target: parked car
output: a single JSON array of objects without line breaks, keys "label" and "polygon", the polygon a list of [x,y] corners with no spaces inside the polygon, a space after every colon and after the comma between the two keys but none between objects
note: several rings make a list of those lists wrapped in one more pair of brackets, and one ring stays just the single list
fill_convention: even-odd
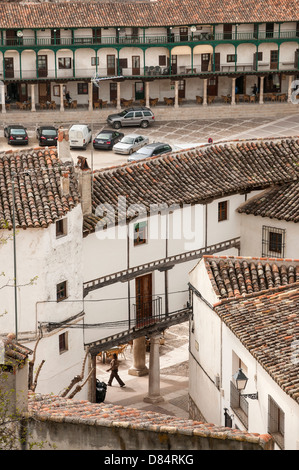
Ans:
[{"label": "parked car", "polygon": [[122,154],[131,154],[139,149],[145,145],[149,143],[149,139],[141,135],[135,134],[131,134],[124,136],[118,143],[113,146],[113,150],[115,153]]},{"label": "parked car", "polygon": [[8,143],[14,145],[12,144],[23,145],[28,145],[28,141],[29,141],[27,132],[25,127],[21,125],[9,125],[4,128],[4,137],[8,138]]},{"label": "parked car", "polygon": [[57,145],[58,133],[58,131],[56,127],[52,126],[42,126],[38,128],[37,127],[36,136],[40,145],[43,146],[53,146]]},{"label": "parked car", "polygon": [[69,135],[70,147],[73,148],[82,148],[86,149],[87,145],[91,142],[92,138],[91,128],[87,125],[82,125],[78,124],[76,125],[72,125],[70,129],[69,130]]},{"label": "parked car", "polygon": [[143,128],[147,128],[150,124],[154,122],[154,115],[152,111],[146,107],[130,107],[117,114],[108,115],[107,120],[108,124],[117,129],[121,127],[130,126],[140,126]]},{"label": "parked car", "polygon": [[151,143],[141,148],[137,151],[132,154],[128,159],[129,163],[131,161],[139,160],[150,157],[164,154],[169,152],[172,151],[172,147],[170,145],[161,143]]},{"label": "parked car", "polygon": [[124,134],[120,132],[116,131],[108,130],[103,130],[97,134],[93,141],[93,147],[96,149],[106,149],[108,150],[113,148],[114,144],[115,144],[121,140],[124,136]]}]

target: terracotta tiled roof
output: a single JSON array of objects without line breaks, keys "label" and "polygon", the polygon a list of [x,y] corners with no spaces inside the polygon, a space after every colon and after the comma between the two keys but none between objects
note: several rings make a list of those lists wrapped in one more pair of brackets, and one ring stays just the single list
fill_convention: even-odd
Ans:
[{"label": "terracotta tiled roof", "polygon": [[110,404],[102,403],[97,404],[82,400],[69,399],[51,395],[40,395],[29,392],[29,412],[34,415],[35,419],[48,420],[53,422],[62,423],[82,424],[103,427],[109,427],[124,428],[127,430],[136,430],[148,432],[186,434],[192,437],[215,439],[221,439],[242,441],[246,441],[260,445],[263,449],[267,447],[271,438],[268,434],[262,435],[202,422],[179,418],[155,412],[142,410]]},{"label": "terracotta tiled roof", "polygon": [[245,299],[235,299],[223,301],[214,307],[217,314],[251,354],[286,393],[299,403],[299,370],[298,351],[299,317],[299,287],[294,285],[282,287],[263,293],[253,294]]},{"label": "terracotta tiled roof", "polygon": [[[89,232],[93,231],[100,218],[95,216],[95,209],[102,204],[109,204],[114,208],[115,214],[119,222],[118,211],[118,195],[126,198],[127,207],[133,204],[143,204],[148,213],[154,204],[181,205],[186,204],[205,203],[212,199],[226,195],[258,189],[263,189],[275,184],[280,184],[298,179],[299,169],[297,164],[299,159],[299,139],[286,139],[288,140],[246,142],[200,147],[119,166],[114,168],[94,172],[93,209],[94,213],[84,218],[84,231]],[[132,213],[127,215],[127,220],[136,216]],[[112,222],[108,215],[105,220]]]},{"label": "terracotta tiled roof", "polygon": [[[74,169],[73,167],[62,163],[58,158],[56,149],[38,149],[29,149],[25,151],[7,152],[0,155],[0,219],[3,227],[12,228],[13,223],[12,175],[15,173],[15,216],[17,228],[35,228],[46,227],[52,223],[57,219],[65,215],[79,203],[79,194]],[[70,187],[69,194],[62,194],[60,178],[65,169],[69,174]],[[30,174],[23,174],[27,172]]]},{"label": "terracotta tiled roof", "polygon": [[33,351],[17,342],[14,334],[11,333],[4,338],[2,340],[4,348],[4,364],[12,366],[22,366],[22,365]]},{"label": "terracotta tiled roof", "polygon": [[299,281],[299,260],[264,258],[236,257],[229,256],[204,256],[203,258],[210,280],[215,292],[220,299],[243,296],[249,294],[292,284]]},{"label": "terracotta tiled roof", "polygon": [[274,218],[291,222],[299,222],[299,181],[287,184],[269,189],[244,203],[236,210],[240,213],[251,214],[263,217]]},{"label": "terracotta tiled roof", "polygon": [[192,24],[274,22],[299,21],[299,7],[297,3],[286,0],[273,0],[269,2],[261,2],[257,0],[159,0],[152,2],[61,2],[23,3],[9,2],[0,4],[0,17],[2,29],[13,28],[46,28],[93,27],[134,26],[138,27],[149,26],[183,25]]}]

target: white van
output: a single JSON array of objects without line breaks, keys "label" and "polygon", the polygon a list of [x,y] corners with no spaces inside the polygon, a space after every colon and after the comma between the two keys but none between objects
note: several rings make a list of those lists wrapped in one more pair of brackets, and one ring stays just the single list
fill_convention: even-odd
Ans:
[{"label": "white van", "polygon": [[92,139],[92,135],[90,127],[87,125],[81,125],[77,124],[79,125],[72,125],[70,129],[69,130],[69,135],[70,147],[73,148],[86,148],[89,143],[90,143]]}]

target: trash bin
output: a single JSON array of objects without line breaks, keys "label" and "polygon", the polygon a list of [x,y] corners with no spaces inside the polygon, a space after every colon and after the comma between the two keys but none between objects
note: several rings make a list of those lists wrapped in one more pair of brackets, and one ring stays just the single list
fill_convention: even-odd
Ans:
[{"label": "trash bin", "polygon": [[106,396],[107,384],[96,379],[96,402],[99,403],[104,402]]}]

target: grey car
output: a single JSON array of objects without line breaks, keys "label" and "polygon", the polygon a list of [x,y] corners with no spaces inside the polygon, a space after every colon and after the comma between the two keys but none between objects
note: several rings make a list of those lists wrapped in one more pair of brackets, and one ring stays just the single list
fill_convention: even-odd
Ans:
[{"label": "grey car", "polygon": [[172,151],[172,147],[168,144],[160,143],[151,143],[141,148],[136,152],[131,155],[128,159],[128,162],[139,160],[146,158],[164,154],[169,152]]},{"label": "grey car", "polygon": [[120,127],[131,126],[140,126],[143,128],[147,128],[150,124],[154,122],[154,114],[149,108],[145,107],[131,107],[124,109],[121,113],[109,115],[106,122],[114,128],[119,129]]},{"label": "grey car", "polygon": [[120,141],[113,146],[113,151],[118,154],[131,154],[139,149],[145,145],[149,143],[149,139],[141,135],[137,134],[130,134],[125,136],[120,140]]}]

